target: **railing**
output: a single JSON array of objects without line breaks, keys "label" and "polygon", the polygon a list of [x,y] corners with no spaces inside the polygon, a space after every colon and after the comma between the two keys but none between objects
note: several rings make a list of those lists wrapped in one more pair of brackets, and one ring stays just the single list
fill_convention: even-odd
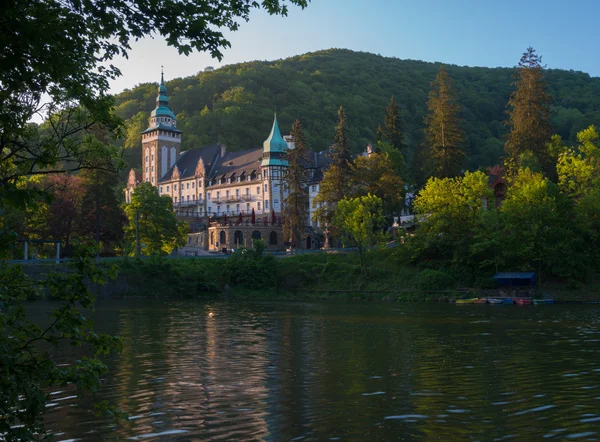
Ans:
[{"label": "railing", "polygon": [[201,199],[197,199],[199,200],[192,200],[186,201],[188,200],[175,202],[172,203],[173,207],[187,207],[191,206],[202,205],[203,204],[203,200]]}]

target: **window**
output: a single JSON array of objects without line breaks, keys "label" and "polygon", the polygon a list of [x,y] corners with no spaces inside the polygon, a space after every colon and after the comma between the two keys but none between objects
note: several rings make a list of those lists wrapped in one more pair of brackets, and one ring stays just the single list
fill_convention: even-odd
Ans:
[{"label": "window", "polygon": [[207,192],[207,200],[211,200],[211,192]]},{"label": "window", "polygon": [[267,178],[268,178],[268,170],[265,170],[264,173],[264,177]]},{"label": "window", "polygon": [[187,202],[191,201],[190,200],[190,196],[188,194],[187,198]]},{"label": "window", "polygon": [[265,193],[268,192],[268,187],[267,186],[269,185],[265,184],[264,185],[264,191]]},{"label": "window", "polygon": [[237,182],[241,182],[241,176],[239,177],[237,177]]},{"label": "window", "polygon": [[177,187],[176,183],[173,187],[174,191],[178,190],[177,189]]},{"label": "window", "polygon": [[236,197],[239,198],[240,194],[240,190],[238,189],[236,189]]},{"label": "window", "polygon": [[220,214],[220,206],[217,206],[217,214]]},{"label": "window", "polygon": [[191,184],[192,189],[194,189],[195,185],[195,184],[193,181]]},{"label": "window", "polygon": [[151,180],[152,183],[154,183],[154,177],[152,177]]},{"label": "window", "polygon": [[229,199],[230,193],[230,192],[228,189],[226,192],[226,199]]},{"label": "window", "polygon": [[248,188],[246,188],[245,191],[246,196],[249,196],[250,192],[250,189]]},{"label": "window", "polygon": [[154,153],[151,157],[151,160],[154,161]]},{"label": "window", "polygon": [[246,212],[250,213],[249,212],[251,211],[250,207],[250,203],[247,203],[246,206]]},{"label": "window", "polygon": [[152,172],[154,172],[154,166],[152,166],[151,169]]},{"label": "window", "polygon": [[170,186],[167,185],[166,188],[167,192],[171,191],[170,190]]},{"label": "window", "polygon": [[265,200],[265,208],[266,210],[269,209],[269,200]]},{"label": "window", "polygon": [[174,197],[174,202],[177,202],[177,197]]},{"label": "window", "polygon": [[163,191],[163,186],[160,186],[159,191],[161,194]]},{"label": "window", "polygon": [[188,183],[190,182],[186,183],[186,189],[189,189],[190,187],[190,183]]},{"label": "window", "polygon": [[260,188],[261,190],[260,186],[257,186],[256,189],[256,193],[259,194],[260,194]]},{"label": "window", "polygon": [[261,202],[257,202],[257,210],[261,210]]},{"label": "window", "polygon": [[217,191],[216,196],[217,201],[219,201],[220,197],[220,191]]},{"label": "window", "polygon": [[278,170],[274,170],[272,176],[274,178],[278,178],[279,176],[279,172]]},{"label": "window", "polygon": [[227,205],[226,207],[226,211],[229,215],[230,211],[230,205]]},{"label": "window", "polygon": [[148,172],[148,168],[146,165],[145,170],[145,172]]},{"label": "window", "polygon": [[192,201],[195,201],[195,195],[192,195]]},{"label": "window", "polygon": [[148,157],[146,154],[145,159],[146,164],[148,161]]},{"label": "window", "polygon": [[236,213],[239,213],[240,211],[240,204],[236,204]]},{"label": "window", "polygon": [[316,185],[312,185],[312,192],[316,192],[317,191],[317,187]]}]

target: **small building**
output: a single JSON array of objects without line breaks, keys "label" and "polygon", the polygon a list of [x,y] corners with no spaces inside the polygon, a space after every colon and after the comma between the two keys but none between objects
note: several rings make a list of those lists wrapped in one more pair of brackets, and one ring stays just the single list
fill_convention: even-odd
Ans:
[{"label": "small building", "polygon": [[537,280],[535,272],[498,272],[493,276],[501,295],[512,296],[533,296]]}]

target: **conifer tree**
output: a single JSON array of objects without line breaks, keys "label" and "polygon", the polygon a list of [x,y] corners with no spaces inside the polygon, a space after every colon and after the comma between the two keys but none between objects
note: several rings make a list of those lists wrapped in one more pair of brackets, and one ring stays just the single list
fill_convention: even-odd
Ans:
[{"label": "conifer tree", "polygon": [[392,96],[386,110],[386,114],[384,118],[384,125],[378,127],[377,134],[377,141],[382,141],[389,144],[403,153],[406,147],[404,143],[400,120],[399,120],[397,103],[394,96]]},{"label": "conifer tree", "polygon": [[465,136],[461,127],[460,112],[460,106],[457,102],[451,79],[444,67],[441,66],[434,82],[431,83],[432,88],[429,94],[428,107],[429,113],[425,119],[426,126],[425,131],[426,141],[432,168],[432,174],[439,178],[453,177],[459,175],[463,166],[464,156],[463,146],[465,141]]},{"label": "conifer tree", "polygon": [[346,113],[341,105],[338,111],[338,123],[333,145],[331,151],[331,155],[332,163],[326,171],[320,185],[320,190],[312,205],[318,208],[315,212],[315,218],[324,223],[329,223],[332,218],[336,203],[349,194],[351,173],[351,155],[348,144],[348,139],[346,129]]},{"label": "conifer tree", "polygon": [[309,155],[309,151],[301,122],[297,118],[292,126],[291,135],[296,146],[292,149],[288,150],[288,160],[289,166],[285,178],[285,186],[287,193],[284,203],[283,214],[285,219],[283,228],[284,239],[291,238],[292,243],[298,243],[303,236],[303,232],[308,224],[308,207],[309,201],[307,184],[308,182],[308,174],[304,164],[308,159]]},{"label": "conifer tree", "polygon": [[506,124],[510,130],[506,140],[505,149],[509,165],[518,166],[520,162],[520,157],[528,152],[532,153],[546,172],[550,167],[550,161],[546,146],[552,134],[550,123],[550,98],[546,91],[543,76],[542,57],[538,56],[533,48],[529,47],[519,61],[514,84],[517,88],[512,94],[508,103],[508,111],[509,117]]}]

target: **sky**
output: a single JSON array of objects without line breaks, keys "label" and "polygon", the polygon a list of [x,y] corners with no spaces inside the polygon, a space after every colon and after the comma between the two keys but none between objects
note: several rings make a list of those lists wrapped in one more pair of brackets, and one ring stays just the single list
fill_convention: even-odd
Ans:
[{"label": "sky", "polygon": [[141,40],[133,44],[128,59],[114,60],[124,75],[111,83],[111,92],[116,93],[141,83],[156,82],[160,79],[160,65],[164,65],[165,80],[193,75],[209,66],[218,67],[223,65],[255,60],[274,60],[328,48],[342,48],[379,54],[384,56],[470,66],[509,67],[516,65],[526,48],[532,45],[543,58],[543,63],[549,68],[583,71],[593,76],[600,76],[600,27],[597,22],[600,11],[600,0],[313,0],[305,10],[291,6],[287,17],[271,16],[257,9],[251,14],[249,22],[242,22],[239,31],[224,33],[233,46],[225,50],[222,63],[205,53],[195,53],[189,56],[179,55],[176,49],[169,47],[161,36]]}]

